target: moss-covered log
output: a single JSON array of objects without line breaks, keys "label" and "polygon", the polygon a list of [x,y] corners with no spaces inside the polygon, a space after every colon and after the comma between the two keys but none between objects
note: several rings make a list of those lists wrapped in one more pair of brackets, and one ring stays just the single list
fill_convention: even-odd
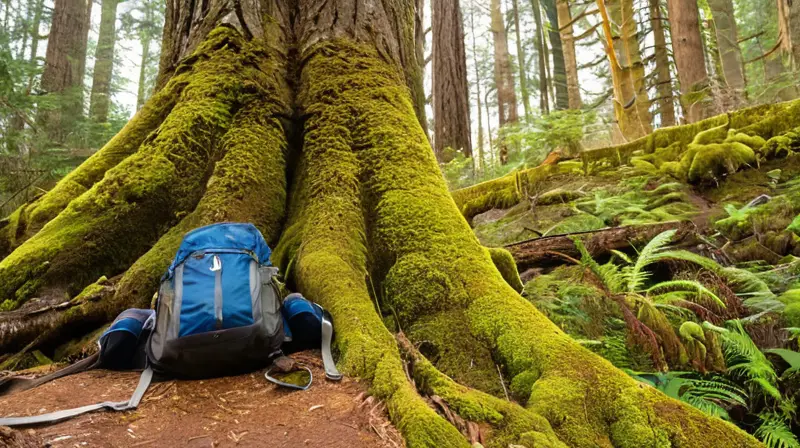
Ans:
[{"label": "moss-covered log", "polygon": [[[659,129],[648,135],[624,144],[584,151],[579,156],[583,172],[587,174],[604,167],[615,167],[628,164],[647,170],[658,171],[691,183],[700,183],[718,180],[738,170],[756,166],[763,160],[786,156],[800,149],[800,99],[781,103],[756,106],[709,118],[695,123]],[[502,209],[509,208],[534,195],[537,183],[559,173],[572,173],[577,162],[567,161],[555,166],[541,166],[512,173],[503,177],[452,192],[452,196],[464,216],[469,220],[479,214],[495,208]]]}]

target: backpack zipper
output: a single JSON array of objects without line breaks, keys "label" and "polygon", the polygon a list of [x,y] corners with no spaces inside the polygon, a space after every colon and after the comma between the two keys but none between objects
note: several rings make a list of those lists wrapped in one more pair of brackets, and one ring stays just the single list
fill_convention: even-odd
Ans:
[{"label": "backpack zipper", "polygon": [[221,279],[222,269],[222,263],[218,255],[213,255],[211,271],[215,273],[214,294],[214,311],[216,323],[215,325],[217,330],[222,329],[223,325],[223,316],[222,309],[223,303]]}]

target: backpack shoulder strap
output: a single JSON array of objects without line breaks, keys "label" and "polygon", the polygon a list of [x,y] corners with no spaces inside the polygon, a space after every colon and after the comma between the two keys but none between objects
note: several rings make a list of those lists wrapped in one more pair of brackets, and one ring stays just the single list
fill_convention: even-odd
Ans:
[{"label": "backpack shoulder strap", "polygon": [[11,376],[0,379],[0,396],[6,395],[30,389],[49,382],[56,379],[95,368],[99,363],[99,351],[86,358],[57,371],[34,379],[17,376]]},{"label": "backpack shoulder strap", "polygon": [[77,408],[58,411],[34,416],[20,417],[0,418],[0,426],[14,426],[29,425],[45,423],[53,423],[68,419],[82,414],[102,409],[107,409],[117,411],[122,411],[134,409],[138,406],[152,379],[153,373],[153,369],[149,367],[142,372],[138,384],[131,397],[128,401],[116,402],[107,401]]},{"label": "backpack shoulder strap", "polygon": [[333,335],[333,326],[332,319],[328,311],[323,309],[321,327],[321,349],[325,374],[328,379],[337,381],[342,379],[342,375],[336,368],[331,351],[331,346]]}]

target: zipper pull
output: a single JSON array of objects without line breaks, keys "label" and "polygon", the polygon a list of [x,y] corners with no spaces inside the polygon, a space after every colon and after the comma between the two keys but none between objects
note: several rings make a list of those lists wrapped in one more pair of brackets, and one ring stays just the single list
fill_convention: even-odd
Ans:
[{"label": "zipper pull", "polygon": [[217,255],[214,255],[212,262],[212,267],[209,269],[213,272],[221,271],[222,265],[221,261]]}]

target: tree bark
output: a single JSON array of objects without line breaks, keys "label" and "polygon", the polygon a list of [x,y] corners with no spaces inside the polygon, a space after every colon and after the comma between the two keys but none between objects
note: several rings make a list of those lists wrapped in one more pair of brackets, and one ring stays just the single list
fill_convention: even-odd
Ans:
[{"label": "tree bark", "polygon": [[[133,120],[137,127],[172,99],[175,103],[133,153],[123,159],[0,262],[0,297],[7,312],[0,314],[0,349],[8,354],[22,347],[49,349],[102,324],[126,307],[147,305],[184,232],[203,224],[228,220],[254,222],[275,248],[272,261],[285,273],[288,285],[328,308],[337,323],[336,345],[341,370],[370,384],[370,393],[383,402],[409,447],[470,447],[467,437],[429,406],[424,397],[438,395],[457,416],[487,428],[488,444],[556,447],[653,446],[670,440],[687,446],[758,447],[756,440],[733,426],[641,385],[571,339],[508,285],[454,204],[414,110],[405,67],[414,48],[414,1],[300,0],[293,6],[278,0],[243,0],[237,4],[171,3],[166,17],[192,17],[202,22],[218,7],[227,25],[215,24],[186,57],[176,62],[175,72]],[[406,370],[395,338],[383,322],[394,318],[412,344],[401,344],[414,363]],[[510,382],[520,404],[490,396],[499,393],[498,368]],[[186,43],[197,28],[191,19],[187,28],[175,32]],[[423,341],[436,356],[428,359],[412,348]],[[119,140],[132,141],[123,130]],[[175,51],[175,41],[164,44]]]},{"label": "tree bark", "polygon": [[116,16],[118,0],[102,0],[101,19],[95,56],[95,60],[89,112],[91,118],[98,123],[103,123],[107,121],[110,103],[111,85],[111,80],[113,72],[114,54],[114,49],[116,37]]},{"label": "tree bark", "polygon": [[702,40],[699,27],[699,12],[696,0],[667,0],[670,28],[674,58],[677,69],[681,93],[681,101],[685,114],[684,118],[686,122],[692,123],[708,117],[712,110],[709,94],[709,81],[706,68]]},{"label": "tree bark", "polygon": [[469,109],[469,90],[467,76],[465,44],[462,15],[458,0],[432,0],[433,66],[433,106],[435,122],[434,139],[434,149],[440,163],[450,162],[456,150],[469,158],[472,154]]},{"label": "tree bark", "polygon": [[518,0],[512,0],[512,6],[515,28],[515,41],[517,49],[517,64],[519,73],[520,91],[521,92],[525,119],[529,120],[531,115],[527,77],[525,71],[526,60],[520,25],[520,17],[518,5]]},{"label": "tree bark", "polygon": [[[570,49],[565,48],[561,33],[559,27],[559,12],[556,0],[542,0],[542,4],[548,17],[550,28],[548,31],[552,51],[553,63],[552,82],[555,88],[555,109],[562,110],[574,108],[570,106],[569,89],[569,84],[567,70],[567,53]],[[571,51],[574,59],[574,41]],[[576,76],[575,82],[577,82],[577,71]],[[569,12],[567,4],[567,14]],[[570,38],[572,33],[570,28]]]},{"label": "tree bark", "polygon": [[85,66],[89,14],[92,1],[82,0],[56,0],[49,36],[44,68],[41,78],[41,87],[44,92],[51,95],[57,104],[39,113],[39,125],[55,143],[63,143],[67,134],[71,132],[76,119],[82,115],[83,81]]},{"label": "tree bark", "polygon": [[746,81],[742,56],[738,41],[739,37],[735,20],[733,4],[732,0],[708,0],[708,4],[711,10],[716,30],[717,42],[725,81],[732,94],[737,98],[741,98],[745,95]]},{"label": "tree bark", "polygon": [[672,126],[676,124],[675,112],[673,99],[672,80],[668,50],[664,25],[666,19],[662,13],[661,0],[649,0],[649,4],[651,23],[654,39],[654,47],[656,70],[656,78],[658,98],[657,101],[661,127]]},{"label": "tree bark", "polygon": [[603,23],[605,38],[605,47],[610,63],[613,84],[615,117],[623,137],[628,141],[644,136],[652,131],[652,117],[649,110],[650,102],[647,95],[643,64],[640,56],[637,25],[633,12],[633,0],[597,0]]}]

